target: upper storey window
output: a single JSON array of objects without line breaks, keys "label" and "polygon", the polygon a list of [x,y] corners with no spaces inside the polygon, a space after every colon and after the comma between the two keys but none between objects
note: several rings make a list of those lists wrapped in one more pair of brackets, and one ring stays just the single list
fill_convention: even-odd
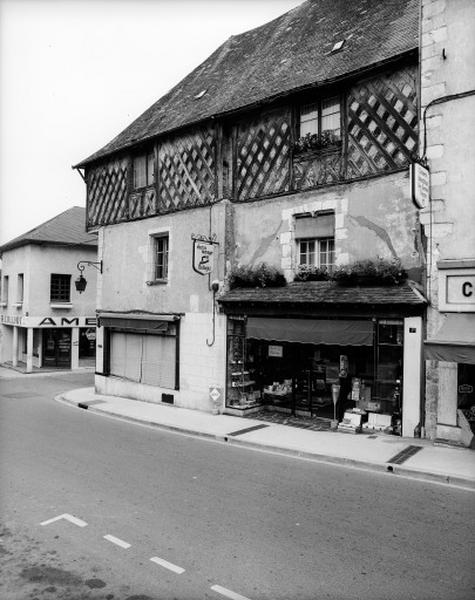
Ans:
[{"label": "upper storey window", "polygon": [[133,188],[138,189],[149,186],[154,184],[155,180],[155,156],[153,151],[145,153],[133,157]]},{"label": "upper storey window", "polygon": [[300,110],[300,138],[309,135],[321,135],[325,132],[331,132],[334,138],[339,140],[341,137],[341,115],[340,98],[336,96],[329,98],[324,98],[315,103],[303,105]]},{"label": "upper storey window", "polygon": [[71,274],[56,274],[52,273],[50,279],[50,302],[61,302],[70,303],[70,287]]}]

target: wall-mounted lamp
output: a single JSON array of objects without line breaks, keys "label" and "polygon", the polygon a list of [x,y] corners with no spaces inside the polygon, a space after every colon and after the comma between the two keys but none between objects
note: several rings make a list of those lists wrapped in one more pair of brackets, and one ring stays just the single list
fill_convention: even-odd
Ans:
[{"label": "wall-mounted lamp", "polygon": [[85,270],[85,265],[92,266],[98,270],[102,275],[102,260],[98,262],[86,261],[79,261],[77,264],[77,268],[80,273],[79,277],[75,281],[75,285],[77,292],[81,293],[85,290],[87,285],[87,281],[83,275],[83,271]]}]

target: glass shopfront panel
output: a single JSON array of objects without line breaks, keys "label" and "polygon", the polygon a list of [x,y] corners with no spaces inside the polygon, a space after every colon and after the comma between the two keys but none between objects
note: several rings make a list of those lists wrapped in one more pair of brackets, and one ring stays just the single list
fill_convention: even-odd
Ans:
[{"label": "glass shopfront panel", "polygon": [[43,336],[43,365],[48,366],[70,368],[71,366],[71,330],[66,328],[58,329],[51,329],[47,328],[42,330]]},{"label": "glass shopfront panel", "polygon": [[[334,419],[341,421],[346,410],[360,409],[362,413],[374,413],[390,415],[390,420],[384,420],[386,431],[400,434],[402,401],[403,320],[331,321],[327,320],[321,328],[317,344],[289,341],[289,331],[294,332],[299,328],[292,328],[291,320],[282,319],[282,339],[254,339],[258,331],[263,331],[266,319],[257,325],[258,318],[251,319],[250,339],[245,317],[228,317],[228,354],[227,407],[241,410],[264,409]],[[345,326],[352,341],[360,338],[361,344],[345,345],[342,336]],[[322,343],[322,331],[332,331],[332,323],[335,324],[329,344]],[[278,330],[278,319],[267,319],[272,329]],[[318,321],[310,320],[307,334],[311,324],[318,326]],[[276,332],[262,337],[280,337]],[[339,399],[334,407],[334,393]],[[306,320],[302,319],[299,324],[305,324]],[[371,334],[368,339],[368,327]]]},{"label": "glass shopfront panel", "polygon": [[458,384],[457,388],[458,408],[462,411],[470,425],[472,432],[475,433],[475,364],[470,364],[458,363]]}]

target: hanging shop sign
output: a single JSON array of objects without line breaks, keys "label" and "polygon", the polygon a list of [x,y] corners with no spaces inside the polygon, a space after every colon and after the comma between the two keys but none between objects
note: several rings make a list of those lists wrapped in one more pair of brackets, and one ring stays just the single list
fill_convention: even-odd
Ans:
[{"label": "hanging shop sign", "polygon": [[429,168],[417,162],[413,162],[410,166],[410,182],[411,196],[414,203],[419,209],[424,209],[429,205],[430,199],[430,173]]},{"label": "hanging shop sign", "polygon": [[213,271],[214,261],[214,246],[219,244],[217,243],[215,234],[209,237],[199,234],[192,234],[193,246],[193,250],[192,267],[195,272],[201,275],[209,275]]}]

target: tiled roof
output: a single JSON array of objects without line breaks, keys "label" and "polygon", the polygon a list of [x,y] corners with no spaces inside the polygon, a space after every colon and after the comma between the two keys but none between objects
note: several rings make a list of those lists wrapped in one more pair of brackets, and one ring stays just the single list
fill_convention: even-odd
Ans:
[{"label": "tiled roof", "polygon": [[23,234],[4,244],[0,248],[0,254],[8,250],[31,243],[36,244],[41,244],[48,243],[57,245],[97,246],[97,235],[93,234],[87,233],[85,227],[86,217],[84,208],[75,206],[63,212],[42,224]]},{"label": "tiled roof", "polygon": [[282,287],[264,288],[237,288],[227,292],[219,298],[219,302],[225,304],[241,303],[250,304],[285,304],[366,305],[370,304],[377,305],[423,305],[427,303],[422,295],[408,284],[397,286],[378,286],[350,287],[342,286],[330,281],[322,281],[318,282],[294,282]]},{"label": "tiled roof", "polygon": [[[418,0],[309,0],[267,24],[230,38],[199,66],[140,116],[112,141],[78,165],[82,166],[96,159],[169,131],[216,116],[248,107],[296,90],[332,82],[352,73],[359,72],[373,65],[384,62],[418,47]],[[340,51],[332,53],[333,44],[342,40],[346,41]]]}]

